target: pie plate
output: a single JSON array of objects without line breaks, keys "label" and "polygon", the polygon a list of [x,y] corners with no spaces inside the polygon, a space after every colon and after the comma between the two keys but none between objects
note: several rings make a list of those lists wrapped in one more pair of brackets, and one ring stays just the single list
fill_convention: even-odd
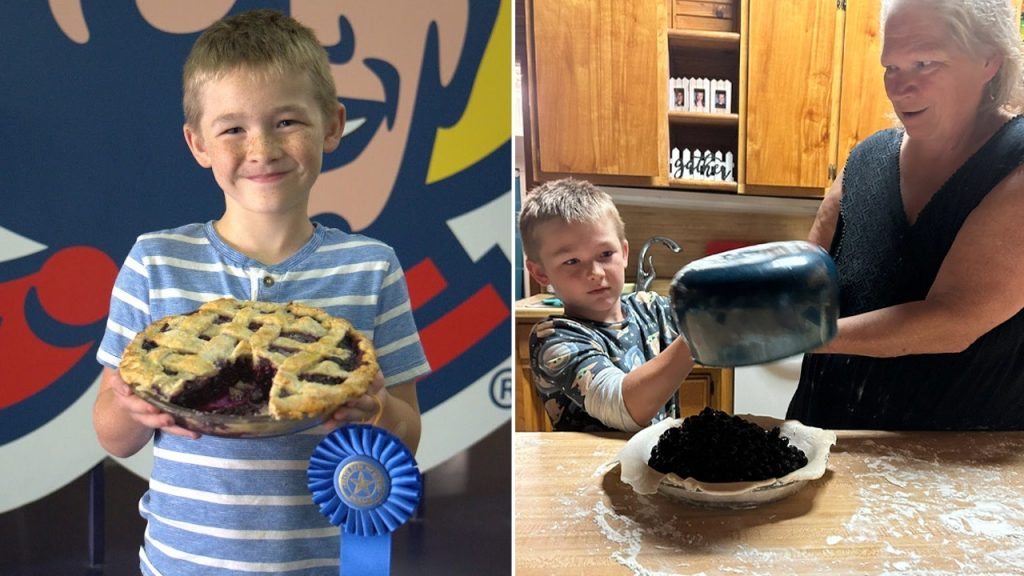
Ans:
[{"label": "pie plate", "polygon": [[778,425],[781,435],[789,438],[790,444],[803,450],[809,461],[805,466],[782,477],[749,482],[716,483],[704,482],[691,478],[682,478],[675,474],[663,474],[647,466],[651,452],[663,432],[669,428],[681,425],[682,419],[667,419],[640,431],[630,439],[619,454],[622,481],[632,486],[635,492],[645,494],[657,492],[688,503],[708,507],[731,508],[752,508],[787,497],[797,492],[810,481],[822,477],[826,469],[830,447],[836,443],[836,436],[833,431],[807,426],[795,420],[782,420],[766,416],[739,414],[741,418],[768,430]]},{"label": "pie plate", "polygon": [[176,405],[143,390],[135,389],[135,394],[173,417],[177,425],[185,429],[207,435],[230,438],[254,438],[278,436],[300,432],[314,427],[324,422],[336,409],[335,407],[321,415],[302,419],[276,419],[268,414],[244,415],[231,415],[200,411]]}]

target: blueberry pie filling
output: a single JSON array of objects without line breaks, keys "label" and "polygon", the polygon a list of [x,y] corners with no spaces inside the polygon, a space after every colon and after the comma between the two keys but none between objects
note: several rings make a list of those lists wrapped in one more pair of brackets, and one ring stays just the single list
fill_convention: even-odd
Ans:
[{"label": "blueberry pie filling", "polygon": [[120,367],[121,377],[135,389],[155,395],[173,404],[202,412],[244,416],[268,413],[276,419],[296,419],[322,415],[365,392],[378,370],[375,353],[369,341],[343,319],[330,316],[324,310],[295,303],[282,304],[221,299],[205,304],[193,312],[156,321],[136,336],[126,349]]},{"label": "blueberry pie filling", "polygon": [[182,391],[168,400],[173,404],[203,412],[244,416],[265,413],[268,408],[269,392],[274,373],[273,369],[267,362],[263,363],[264,369],[259,369],[251,363],[251,358],[244,357],[235,362],[226,364],[216,375],[185,382]]},{"label": "blueberry pie filling", "polygon": [[789,438],[782,436],[779,426],[768,430],[738,416],[706,407],[698,414],[685,418],[680,425],[669,428],[662,433],[652,451],[648,464],[652,469],[665,474],[674,473],[681,478],[691,478],[704,482],[744,482],[780,478],[807,465],[807,455],[798,447],[789,443]]}]

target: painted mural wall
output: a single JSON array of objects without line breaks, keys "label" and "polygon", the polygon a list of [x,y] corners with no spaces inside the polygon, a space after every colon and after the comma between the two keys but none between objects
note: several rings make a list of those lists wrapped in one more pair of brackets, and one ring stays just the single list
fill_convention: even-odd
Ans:
[{"label": "painted mural wall", "polygon": [[[195,164],[182,138],[181,67],[193,41],[209,24],[228,13],[267,7],[288,13],[314,29],[326,49],[348,120],[340,149],[325,157],[324,171],[311,195],[311,217],[328,225],[378,238],[394,247],[406,272],[414,313],[433,373],[418,384],[424,431],[418,458],[424,471],[474,443],[508,420],[511,401],[510,331],[511,203],[510,112],[511,0],[418,2],[395,0],[368,2],[317,0],[269,1],[197,0],[0,2],[0,151],[0,424],[0,513],[49,494],[86,471],[106,456],[94,438],[90,418],[100,370],[94,356],[102,334],[113,280],[137,234],[221,216],[224,198],[209,172]],[[151,458],[146,451],[122,463],[146,477]]]}]

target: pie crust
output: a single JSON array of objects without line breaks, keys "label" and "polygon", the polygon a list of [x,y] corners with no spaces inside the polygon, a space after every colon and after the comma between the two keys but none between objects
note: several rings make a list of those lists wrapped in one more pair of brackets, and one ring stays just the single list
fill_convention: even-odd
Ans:
[{"label": "pie crust", "polygon": [[331,316],[321,309],[293,302],[285,304],[224,298],[206,303],[191,313],[166,317],[154,322],[136,336],[124,351],[119,371],[123,380],[134,388],[167,400],[173,404],[205,412],[245,415],[257,414],[267,410],[274,419],[299,419],[324,415],[366,392],[379,369],[373,345],[346,320]]}]

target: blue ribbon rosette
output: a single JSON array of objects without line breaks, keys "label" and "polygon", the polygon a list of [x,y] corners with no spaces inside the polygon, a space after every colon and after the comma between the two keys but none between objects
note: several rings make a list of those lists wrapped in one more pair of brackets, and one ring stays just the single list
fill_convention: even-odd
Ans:
[{"label": "blue ribbon rosette", "polygon": [[332,523],[341,529],[340,572],[341,576],[385,576],[390,574],[391,534],[412,516],[422,495],[422,478],[413,455],[398,438],[384,429],[365,424],[356,424],[338,428],[321,440],[311,456],[308,471],[308,487],[321,513]]}]

